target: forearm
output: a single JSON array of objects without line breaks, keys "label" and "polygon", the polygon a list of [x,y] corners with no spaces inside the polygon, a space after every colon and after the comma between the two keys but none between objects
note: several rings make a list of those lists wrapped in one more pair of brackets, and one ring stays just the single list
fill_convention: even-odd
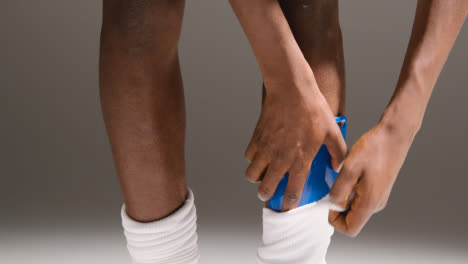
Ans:
[{"label": "forearm", "polygon": [[292,32],[277,0],[230,0],[231,5],[252,47],[262,73],[267,91],[276,87],[281,87],[283,82],[286,84],[302,82],[303,78],[313,76],[310,68],[293,36]]},{"label": "forearm", "polygon": [[434,86],[464,21],[468,11],[468,0],[457,1],[435,0],[419,0],[412,32],[409,44],[396,89],[382,117],[382,123],[386,124],[390,129],[399,131],[407,137],[412,138],[420,128],[427,105]]}]

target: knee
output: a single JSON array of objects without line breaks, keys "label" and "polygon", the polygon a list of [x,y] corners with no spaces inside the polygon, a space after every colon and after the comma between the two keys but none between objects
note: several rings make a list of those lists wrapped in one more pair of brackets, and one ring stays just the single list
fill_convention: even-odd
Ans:
[{"label": "knee", "polygon": [[342,35],[339,23],[339,15],[338,0],[280,0],[281,5],[288,20],[292,25],[294,27],[306,28],[310,30],[309,32],[314,35],[314,38],[319,40],[326,39],[333,39]]},{"label": "knee", "polygon": [[282,7],[291,10],[297,11],[301,10],[305,13],[311,14],[315,17],[319,16],[320,17],[329,17],[330,15],[334,15],[338,13],[338,4],[339,6],[338,0],[279,0]]},{"label": "knee", "polygon": [[160,51],[163,53],[168,51],[168,49],[176,49],[181,29],[184,7],[184,0],[125,0],[121,1],[109,0],[104,0],[103,9],[103,16],[101,34],[101,41],[105,42],[107,39],[111,39],[114,45],[117,40],[122,48],[127,48],[138,53],[149,51],[153,53]]}]

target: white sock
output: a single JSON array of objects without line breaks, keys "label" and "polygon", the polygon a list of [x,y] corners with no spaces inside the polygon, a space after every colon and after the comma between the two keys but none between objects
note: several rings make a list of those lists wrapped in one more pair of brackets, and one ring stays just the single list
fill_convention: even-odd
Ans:
[{"label": "white sock", "polygon": [[188,195],[187,199],[179,209],[170,215],[157,221],[146,223],[141,223],[130,218],[127,214],[125,208],[124,204],[121,211],[122,222],[129,252],[135,264],[196,264],[199,260],[199,254],[197,242],[196,223],[196,209],[194,203],[194,196],[191,190],[188,188]]},{"label": "white sock", "polygon": [[321,200],[286,212],[277,212],[268,208],[263,208],[263,229],[262,242],[257,252],[257,264],[326,264],[325,258],[331,237],[334,231],[333,227],[328,223],[328,214],[330,208],[340,210],[332,204],[327,196]]}]

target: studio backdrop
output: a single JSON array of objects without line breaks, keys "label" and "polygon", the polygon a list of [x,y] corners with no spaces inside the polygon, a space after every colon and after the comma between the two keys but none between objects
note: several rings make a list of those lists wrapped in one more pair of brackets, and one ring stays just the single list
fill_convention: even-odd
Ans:
[{"label": "studio backdrop", "polygon": [[[102,5],[100,1],[17,0],[2,2],[0,9],[0,114],[0,263],[129,263],[119,217],[122,200],[99,105],[98,84],[98,52]],[[261,76],[251,49],[227,1],[198,0],[187,1],[180,47],[180,54],[187,108],[186,164],[188,181],[196,196],[202,259],[202,263],[219,263],[219,257],[228,257],[225,263],[254,263],[255,252],[261,233],[261,203],[256,197],[256,187],[245,180],[244,173],[248,164],[243,155],[259,115],[261,98]],[[373,217],[358,238],[352,239],[336,233],[329,254],[329,263],[468,263],[468,191],[468,138],[468,28],[465,24],[437,83],[422,126],[396,182],[387,209]],[[383,1],[358,0],[339,2],[345,50],[347,86],[348,146],[352,144],[377,122],[394,89],[410,35],[416,1]]]}]

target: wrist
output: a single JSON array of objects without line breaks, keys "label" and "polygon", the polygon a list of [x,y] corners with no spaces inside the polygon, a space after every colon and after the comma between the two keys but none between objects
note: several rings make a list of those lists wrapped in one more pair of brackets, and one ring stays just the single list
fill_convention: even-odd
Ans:
[{"label": "wrist", "polygon": [[389,135],[396,138],[400,141],[408,142],[412,142],[420,127],[420,122],[418,122],[413,119],[400,116],[399,114],[393,111],[393,109],[386,109],[379,122],[377,126],[378,126],[382,129]]},{"label": "wrist", "polygon": [[397,103],[388,106],[385,110],[380,119],[379,124],[386,132],[396,137],[400,140],[413,142],[412,141],[418,132],[421,126],[423,115],[418,112],[412,105],[400,105]]},{"label": "wrist", "polygon": [[417,133],[421,127],[426,108],[428,103],[433,86],[433,84],[428,76],[420,69],[413,67],[405,67],[411,70],[403,70],[394,93],[380,120],[383,127],[395,134],[408,137],[412,139]]}]

